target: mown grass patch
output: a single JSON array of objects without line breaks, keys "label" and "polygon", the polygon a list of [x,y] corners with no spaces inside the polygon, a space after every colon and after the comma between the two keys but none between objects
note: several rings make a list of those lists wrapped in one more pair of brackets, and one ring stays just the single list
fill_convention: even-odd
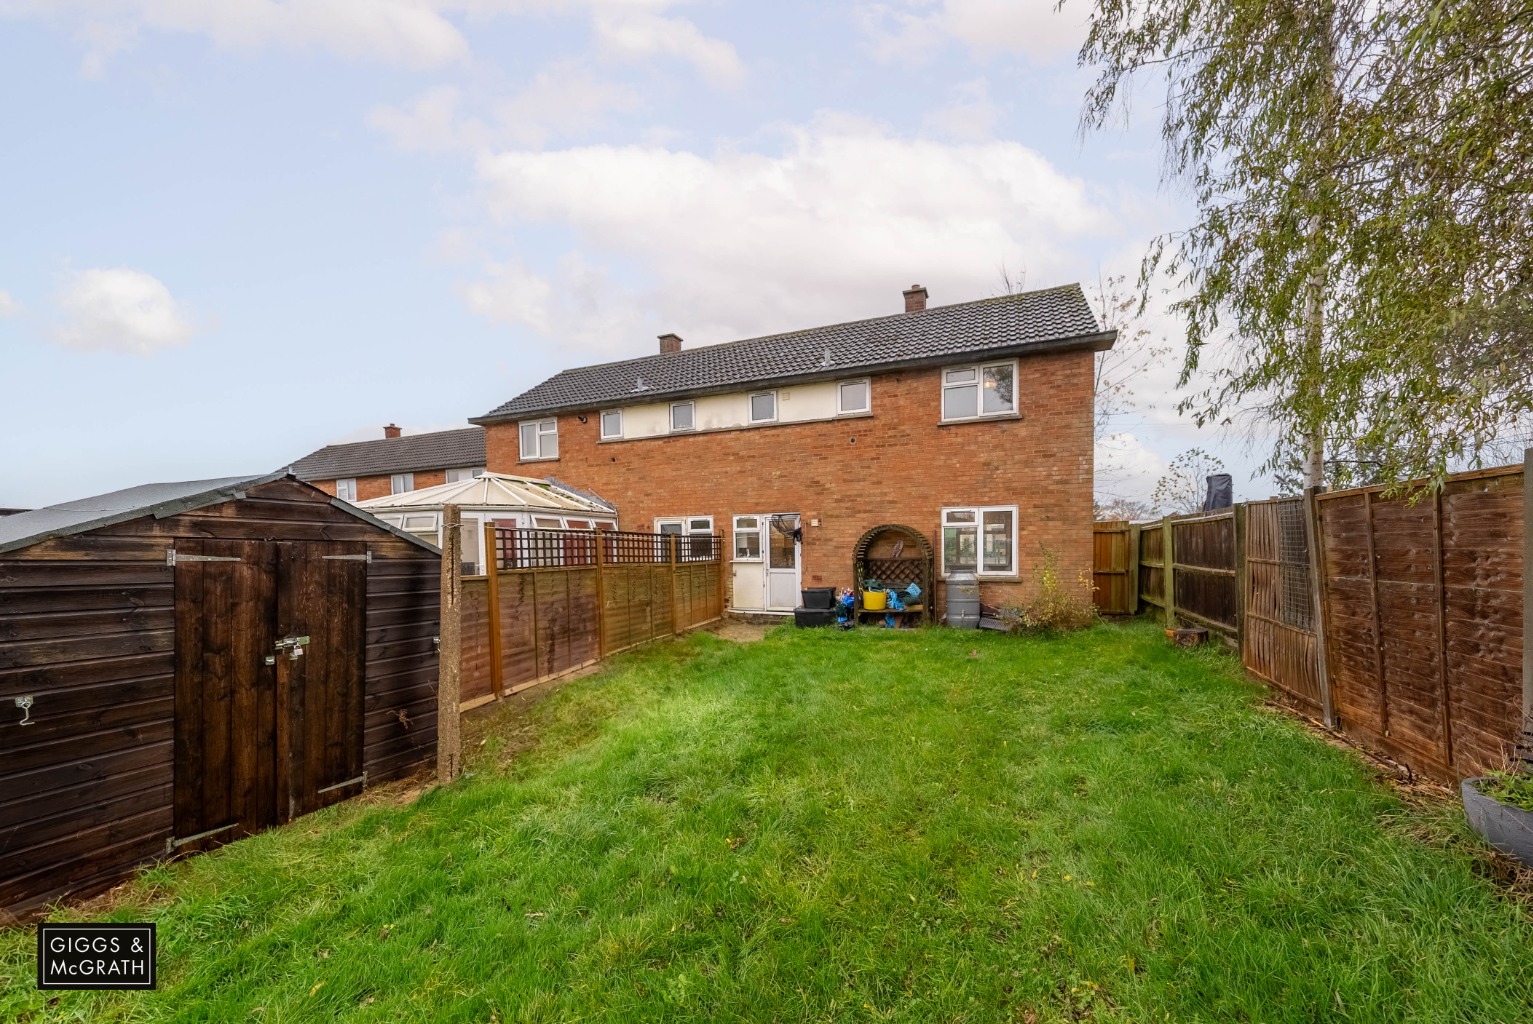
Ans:
[{"label": "mown grass patch", "polygon": [[118,995],[34,992],[31,930],[0,936],[0,1020],[433,1021],[1059,1021],[1518,1021],[1533,1018],[1533,922],[1485,880],[1450,810],[1405,806],[1356,759],[1267,710],[1231,658],[1170,649],[1151,627],[1102,627],[1070,636],[1023,638],[983,633],[780,631],[744,647],[701,634],[627,655],[533,707],[537,745],[488,738],[465,779],[405,807],[338,807],[207,856],[146,872],[114,919],[159,921],[161,992]]}]

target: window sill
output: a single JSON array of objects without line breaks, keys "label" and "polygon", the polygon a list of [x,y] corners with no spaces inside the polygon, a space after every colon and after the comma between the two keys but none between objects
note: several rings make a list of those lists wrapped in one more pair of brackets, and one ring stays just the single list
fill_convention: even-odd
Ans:
[{"label": "window sill", "polygon": [[[1022,582],[1022,576],[1018,574],[979,574],[975,573],[976,582],[983,583],[997,583]],[[939,575],[938,579],[945,584],[951,582],[950,576]]]},{"label": "window sill", "polygon": [[1001,413],[957,419],[942,419],[936,424],[940,427],[957,426],[978,423],[1019,420],[1023,419],[1023,415],[1019,413]]},{"label": "window sill", "polygon": [[534,463],[543,463],[560,461],[558,456],[550,457],[528,458],[519,458],[518,465]]}]

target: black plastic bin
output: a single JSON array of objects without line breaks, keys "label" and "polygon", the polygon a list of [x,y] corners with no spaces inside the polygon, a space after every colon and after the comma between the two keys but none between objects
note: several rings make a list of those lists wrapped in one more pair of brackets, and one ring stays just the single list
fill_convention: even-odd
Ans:
[{"label": "black plastic bin", "polygon": [[807,609],[829,610],[834,608],[835,587],[815,587],[802,589],[803,607]]},{"label": "black plastic bin", "polygon": [[805,608],[801,607],[794,610],[795,625],[799,628],[823,627],[835,625],[837,620],[835,611],[829,608],[825,609]]}]

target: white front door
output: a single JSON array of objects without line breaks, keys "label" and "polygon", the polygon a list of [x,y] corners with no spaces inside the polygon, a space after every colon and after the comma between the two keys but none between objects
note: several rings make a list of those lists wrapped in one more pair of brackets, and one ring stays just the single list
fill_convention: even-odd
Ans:
[{"label": "white front door", "polygon": [[766,609],[778,611],[790,611],[799,606],[801,586],[801,542],[792,534],[800,527],[798,514],[772,516],[767,534]]}]

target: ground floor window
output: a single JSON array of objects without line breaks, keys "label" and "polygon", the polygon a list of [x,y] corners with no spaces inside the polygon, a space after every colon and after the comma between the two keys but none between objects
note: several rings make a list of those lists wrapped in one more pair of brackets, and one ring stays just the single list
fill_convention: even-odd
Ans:
[{"label": "ground floor window", "polygon": [[664,517],[655,519],[655,532],[662,534],[672,534],[690,539],[677,544],[678,557],[684,560],[706,560],[712,556],[713,517],[709,516],[689,516],[685,517]]},{"label": "ground floor window", "polygon": [[1016,506],[968,507],[946,508],[942,510],[942,574],[947,576],[957,572],[972,572],[979,576],[1016,576]]}]

